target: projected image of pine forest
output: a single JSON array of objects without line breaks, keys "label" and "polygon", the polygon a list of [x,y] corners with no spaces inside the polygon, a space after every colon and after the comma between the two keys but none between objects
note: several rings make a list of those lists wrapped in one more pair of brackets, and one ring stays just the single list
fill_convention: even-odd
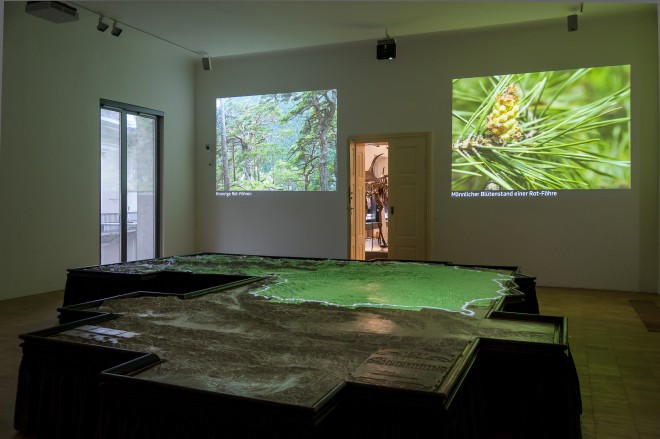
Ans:
[{"label": "projected image of pine forest", "polygon": [[611,66],[568,70],[458,79],[453,81],[452,130],[452,191],[516,190],[613,189],[630,189],[630,66]]},{"label": "projected image of pine forest", "polygon": [[337,120],[337,90],[319,90],[290,93],[230,98],[220,98],[216,100],[217,141],[216,156],[216,191],[336,191],[336,142]]}]

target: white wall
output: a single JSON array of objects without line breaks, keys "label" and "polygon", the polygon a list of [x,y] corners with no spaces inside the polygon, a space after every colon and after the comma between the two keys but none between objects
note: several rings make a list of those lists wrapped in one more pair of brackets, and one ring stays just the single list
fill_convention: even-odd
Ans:
[{"label": "white wall", "polygon": [[[3,45],[4,29],[4,0],[0,0],[0,84],[2,84],[3,59],[3,51],[4,43]],[[0,114],[2,114],[2,87],[0,87]],[[2,150],[1,133],[1,125],[0,128],[0,151]]]},{"label": "white wall", "polygon": [[[564,19],[513,26],[397,39],[398,58],[393,62],[376,61],[373,41],[304,50],[213,60],[214,70],[196,73],[196,192],[197,196],[196,241],[197,250],[294,256],[347,257],[347,143],[350,135],[431,131],[433,138],[432,189],[432,254],[434,259],[473,264],[518,265],[524,272],[537,277],[540,285],[656,292],[658,279],[658,22],[654,11],[641,15],[621,15],[607,19],[581,16],[579,32],[567,33]],[[549,70],[615,64],[632,64],[632,101],[633,189],[625,191],[574,193],[553,199],[450,199],[451,78],[505,73]],[[214,99],[220,97],[315,89],[338,88],[338,189],[336,193],[256,194],[248,198],[216,198],[214,194],[214,172],[203,144],[214,144]]]},{"label": "white wall", "polygon": [[193,252],[194,203],[193,94],[195,58],[185,51],[130,29],[125,29],[119,39],[96,30],[97,16],[81,11],[79,22],[57,25],[24,13],[24,2],[5,2],[3,91],[2,96],[2,146],[0,160],[0,300],[64,288],[67,268],[99,263],[99,99],[103,98],[160,110],[165,113],[164,177],[164,253],[168,255]]},{"label": "white wall", "polygon": [[[656,267],[657,285],[656,292],[660,295],[660,233],[658,233],[658,242],[659,256],[656,261]],[[655,0],[656,8],[658,9],[657,18],[657,27],[660,31],[660,0]],[[658,61],[659,71],[660,69],[660,32],[659,30],[657,35],[658,41],[658,51],[659,49]],[[660,231],[660,216],[659,220],[656,226]],[[658,76],[659,87],[660,89],[660,75]],[[660,133],[660,124],[658,124],[658,129]],[[659,201],[660,204],[660,198]]]}]

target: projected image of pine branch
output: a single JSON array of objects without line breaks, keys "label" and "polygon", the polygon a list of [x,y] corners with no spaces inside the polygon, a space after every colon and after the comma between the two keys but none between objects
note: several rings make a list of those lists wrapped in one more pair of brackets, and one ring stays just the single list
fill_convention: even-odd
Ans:
[{"label": "projected image of pine branch", "polygon": [[523,191],[542,191],[553,194],[563,190],[588,189],[627,189],[631,188],[630,101],[630,66],[625,65],[459,79],[453,80],[452,127],[452,196],[465,196],[464,191],[476,195],[492,195]]},{"label": "projected image of pine branch", "polygon": [[221,98],[216,99],[216,131],[217,135],[216,160],[216,192],[259,191],[336,191],[337,93],[335,89],[241,97]]}]

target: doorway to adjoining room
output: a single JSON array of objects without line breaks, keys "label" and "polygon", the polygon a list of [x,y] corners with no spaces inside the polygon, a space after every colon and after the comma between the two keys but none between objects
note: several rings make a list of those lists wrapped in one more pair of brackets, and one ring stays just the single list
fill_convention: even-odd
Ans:
[{"label": "doorway to adjoining room", "polygon": [[364,171],[365,177],[365,259],[388,259],[388,202],[389,198],[388,181],[388,142],[364,144],[365,152],[365,165],[369,165]]},{"label": "doorway to adjoining room", "polygon": [[351,259],[376,259],[427,260],[430,236],[428,223],[430,204],[428,198],[429,191],[426,171],[429,160],[430,133],[409,133],[360,136],[349,139],[349,254]]}]

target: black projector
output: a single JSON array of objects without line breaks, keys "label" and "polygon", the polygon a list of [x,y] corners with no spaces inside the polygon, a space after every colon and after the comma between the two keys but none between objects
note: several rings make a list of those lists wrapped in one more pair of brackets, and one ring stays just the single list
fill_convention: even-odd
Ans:
[{"label": "black projector", "polygon": [[39,17],[54,23],[65,23],[79,20],[78,19],[78,13],[76,9],[62,2],[56,1],[28,1],[25,6],[26,13]]},{"label": "black projector", "polygon": [[390,39],[386,39],[378,40],[377,49],[377,60],[390,59],[396,59],[396,43],[394,39],[388,38]]}]

